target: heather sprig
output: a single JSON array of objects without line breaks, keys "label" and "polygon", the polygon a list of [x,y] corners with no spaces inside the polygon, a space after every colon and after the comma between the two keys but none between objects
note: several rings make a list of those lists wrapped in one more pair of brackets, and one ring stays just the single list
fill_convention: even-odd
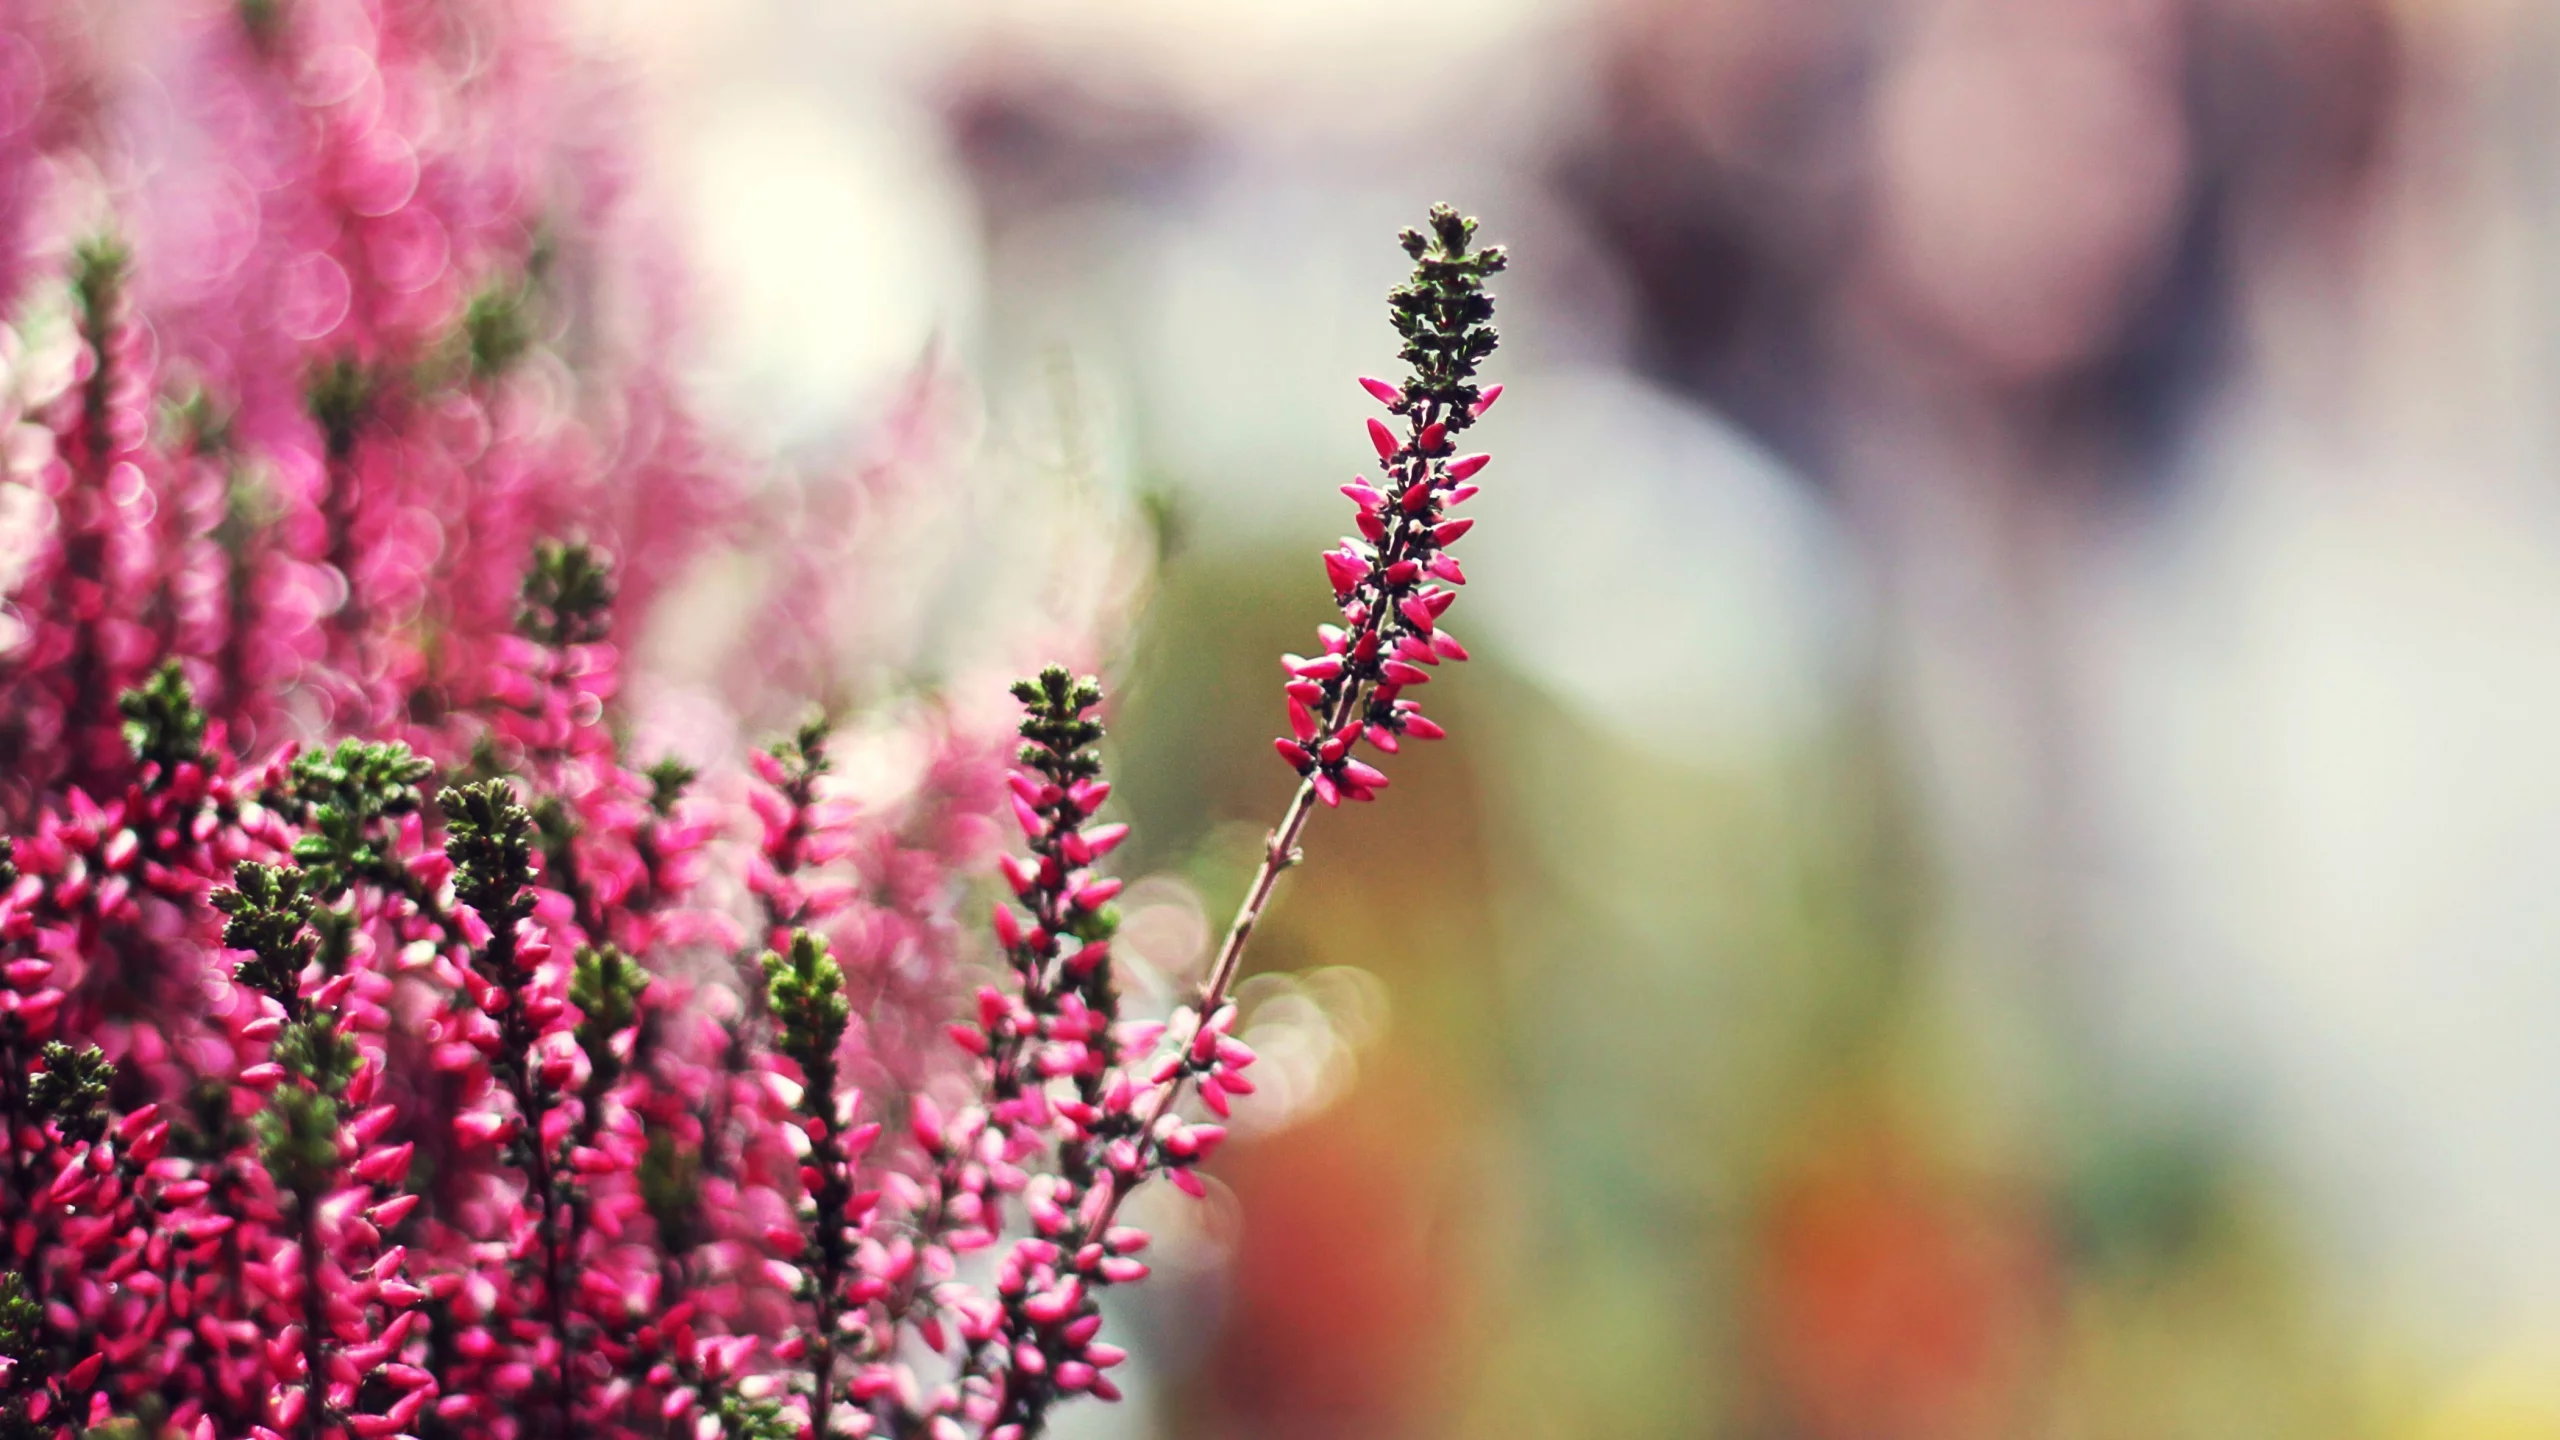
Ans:
[{"label": "heather sprig", "polygon": [[276,866],[243,860],[234,872],[232,889],[215,891],[208,899],[214,909],[229,917],[222,931],[222,944],[249,956],[235,966],[235,978],[277,1001],[288,1020],[298,1020],[302,1009],[299,978],[315,957],[318,939],[309,931],[316,904],[305,888],[305,872],[295,866]]},{"label": "heather sprig", "polygon": [[501,778],[441,790],[435,799],[446,824],[446,852],[453,863],[455,896],[476,911],[492,935],[481,951],[500,972],[491,979],[502,984],[521,983],[513,935],[514,923],[532,914],[534,829],[530,813],[520,804],[513,786]]},{"label": "heather sprig", "polygon": [[[1406,422],[1403,436],[1373,419],[1369,434],[1384,469],[1383,489],[1360,479],[1344,489],[1356,505],[1362,535],[1323,557],[1345,623],[1324,628],[1317,658],[1284,657],[1292,735],[1275,744],[1303,780],[1275,830],[1200,995],[1168,1028],[1154,1056],[1120,1068],[1092,1109],[1070,1113],[1102,1157],[1087,1191],[1068,1173],[1030,1192],[1037,1239],[1018,1246],[999,1278],[1017,1343],[1004,1384],[997,1435],[1036,1434],[1059,1392],[1108,1386],[1097,1365],[1061,1345],[1089,1347],[1100,1320],[1091,1292],[1146,1273],[1130,1255],[1146,1237],[1112,1223],[1129,1192],[1155,1175],[1200,1194],[1196,1167],[1226,1138],[1223,1126],[1185,1123],[1175,1111],[1187,1090],[1219,1116],[1254,1085],[1242,1075],[1256,1055],[1232,1034],[1237,1011],[1228,994],[1279,875],[1300,859],[1298,842],[1316,801],[1373,800],[1388,778],[1352,753],[1362,741],[1392,754],[1403,735],[1434,739],[1442,733],[1402,692],[1428,682],[1430,667],[1468,654],[1439,620],[1464,577],[1448,548],[1473,524],[1445,513],[1472,496],[1486,456],[1453,457],[1453,440],[1499,398],[1500,388],[1475,386],[1476,365],[1496,344],[1484,282],[1506,264],[1501,249],[1474,247],[1475,223],[1442,205],[1431,211],[1429,231],[1406,231],[1401,242],[1417,265],[1410,281],[1390,294],[1390,308],[1411,374],[1403,387],[1365,378],[1362,386]],[[1047,877],[1009,863],[1006,878],[1025,893]],[[1016,809],[1037,850],[1047,824],[1035,810]],[[1010,918],[999,912],[1000,936],[1012,947]]]},{"label": "heather sprig", "polygon": [[609,636],[616,593],[609,559],[591,546],[546,540],[536,545],[533,563],[523,586],[523,602],[517,622],[519,633],[542,645],[555,648],[599,643]]},{"label": "heather sprig", "polygon": [[146,683],[119,696],[119,709],[124,717],[123,736],[130,751],[155,777],[170,777],[180,765],[200,762],[204,751],[208,716],[197,703],[178,660],[165,660]]},{"label": "heather sprig", "polygon": [[803,929],[792,934],[788,954],[768,951],[761,962],[768,986],[768,1006],[776,1027],[776,1050],[798,1068],[800,1129],[808,1144],[799,1169],[800,1194],[795,1249],[805,1246],[810,1266],[797,1298],[811,1306],[812,1322],[801,1338],[810,1366],[810,1422],[814,1435],[833,1435],[832,1416],[840,1399],[839,1359],[851,1318],[878,1293],[857,1272],[855,1255],[879,1195],[858,1192],[856,1164],[880,1132],[877,1124],[848,1125],[858,1106],[858,1096],[839,1093],[837,1058],[851,1015],[842,972],[823,938]]},{"label": "heather sprig", "polygon": [[[259,179],[255,223],[239,236],[192,236],[198,205],[144,203],[136,244],[31,233],[98,198],[53,191],[123,152],[119,101],[47,86],[38,120],[0,137],[0,166],[48,135],[0,280],[68,315],[57,341],[20,329],[0,349],[0,513],[35,517],[0,578],[0,1415],[0,1440],[135,1440],[858,1435],[1026,1440],[1070,1397],[1117,1397],[1098,1296],[1146,1277],[1146,1234],[1113,1222],[1122,1199],[1153,1177],[1194,1192],[1225,1130],[1186,1115],[1251,1090],[1228,992],[1247,937],[1316,800],[1369,799],[1385,780],[1352,751],[1438,733],[1406,697],[1460,647],[1441,625],[1474,458],[1447,444],[1499,393],[1473,373],[1494,343],[1482,284],[1502,263],[1449,211],[1407,239],[1417,270],[1391,303],[1411,377],[1368,384],[1404,423],[1360,502],[1362,538],[1329,559],[1345,621],[1290,677],[1300,788],[1203,995],[1166,1024],[1123,1020],[1113,953],[1118,922],[1097,683],[1055,666],[1020,685],[1019,749],[955,704],[825,715],[730,776],[723,756],[636,766],[617,633],[713,542],[747,477],[715,454],[682,404],[665,323],[588,313],[657,263],[628,255],[578,147],[543,144],[560,76],[534,6],[476,10],[301,0],[189,11],[172,30],[153,117]],[[1009,812],[1025,848],[1004,861],[997,975],[973,997],[959,906]],[[883,754],[922,758],[898,786],[829,755],[838,726],[898,731]],[[555,236],[576,246],[580,285],[546,283]],[[750,900],[729,914],[705,874],[727,864]],[[218,286],[169,260],[221,255]]]},{"label": "heather sprig", "polygon": [[1324,804],[1370,800],[1389,782],[1383,772],[1353,754],[1362,741],[1391,754],[1406,734],[1430,740],[1444,733],[1403,692],[1429,683],[1431,669],[1469,654],[1441,622],[1465,576],[1449,549],[1475,522],[1446,513],[1477,493],[1470,481],[1489,461],[1483,454],[1452,458],[1455,438],[1499,398],[1501,386],[1479,390],[1473,381],[1478,362],[1498,343],[1483,282],[1507,263],[1500,247],[1472,248],[1475,222],[1442,205],[1431,212],[1429,232],[1406,230],[1401,242],[1417,264],[1411,280],[1390,294],[1390,308],[1411,373],[1403,387],[1364,377],[1362,386],[1406,423],[1402,436],[1375,418],[1367,426],[1384,474],[1379,486],[1358,477],[1342,490],[1355,503],[1359,533],[1322,557],[1345,623],[1320,630],[1321,654],[1283,657],[1291,734],[1274,745]]},{"label": "heather sprig", "polygon": [[31,1078],[27,1095],[35,1122],[51,1126],[62,1139],[78,1146],[93,1143],[104,1133],[107,1123],[105,1105],[115,1068],[96,1045],[76,1049],[61,1041],[49,1041],[43,1048],[43,1066]]},{"label": "heather sprig", "polygon": [[[1086,828],[1111,793],[1093,746],[1105,735],[1102,724],[1090,716],[1104,698],[1098,681],[1053,666],[1012,688],[1025,707],[1017,769],[1008,778],[1014,812],[1033,855],[1028,862],[1007,856],[1002,863],[1006,881],[1031,914],[1027,928],[1000,906],[996,916],[997,935],[1016,971],[1022,1001],[1050,1031],[1059,1029],[1061,993],[1072,993],[1079,1003],[1059,1038],[1083,1047],[1072,1070],[1085,1105],[1099,1098],[1101,1077],[1118,1056],[1111,1028],[1118,1018],[1117,990],[1109,969],[1110,945],[1120,918],[1112,904],[1124,882],[1093,874],[1090,867],[1128,837],[1126,823]],[[995,1038],[994,1099],[1000,1104],[1020,1092],[1022,1032],[1007,1028]],[[1080,1152],[1068,1160],[1071,1170],[1084,1162]]]},{"label": "heather sprig", "polygon": [[306,830],[292,842],[292,857],[305,870],[313,895],[332,901],[361,881],[395,888],[401,883],[396,852],[397,834],[390,822],[417,812],[425,801],[419,785],[433,770],[433,763],[398,742],[379,742],[348,738],[331,748],[295,755],[286,766],[281,783],[268,786],[267,801]]}]

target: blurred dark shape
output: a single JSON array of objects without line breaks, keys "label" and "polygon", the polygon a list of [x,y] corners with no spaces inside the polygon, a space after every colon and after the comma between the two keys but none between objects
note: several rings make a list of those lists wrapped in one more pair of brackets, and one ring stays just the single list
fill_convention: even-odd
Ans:
[{"label": "blurred dark shape", "polygon": [[979,55],[947,83],[944,107],[947,125],[992,232],[1009,233],[1026,217],[1085,203],[1143,197],[1179,183],[1205,141],[1202,127],[1169,98],[1152,96],[1136,75],[1097,77],[1088,72],[1070,72],[1049,58],[997,51]]},{"label": "blurred dark shape", "polygon": [[[2143,460],[2158,456],[2227,356],[2238,273],[2249,253],[2330,244],[2372,164],[2398,94],[2399,45],[2380,1],[2080,0],[2028,7],[1945,0],[1909,12],[1815,0],[1631,0],[1610,19],[1594,129],[1563,152],[1558,179],[1635,292],[1636,358],[1662,380],[1712,403],[1817,479],[1834,475],[1841,409],[1856,405],[1864,368],[2006,396],[2018,423],[2102,437]],[[2140,463],[2106,471],[2120,481],[2151,470]]]},{"label": "blurred dark shape", "polygon": [[1586,219],[1636,295],[1633,359],[1648,372],[1715,404],[1798,464],[1810,466],[1821,448],[1823,358],[1820,314],[1855,248],[1860,104],[1873,41],[1839,0],[1709,0],[1695,5],[1648,0],[1620,7],[1608,25],[1593,132],[1568,145],[1560,170],[1561,189]]}]

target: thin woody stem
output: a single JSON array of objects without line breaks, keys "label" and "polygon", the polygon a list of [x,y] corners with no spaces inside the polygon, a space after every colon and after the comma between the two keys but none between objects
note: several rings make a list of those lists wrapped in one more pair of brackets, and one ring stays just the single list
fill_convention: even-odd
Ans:
[{"label": "thin woody stem", "polygon": [[1271,833],[1263,861],[1229,931],[1202,995],[1199,1008],[1204,1021],[1223,1001],[1234,980],[1247,945],[1281,873],[1302,860],[1296,844],[1314,808],[1316,793],[1312,781],[1302,781],[1278,827]]},{"label": "thin woody stem", "polygon": [[[1303,860],[1298,843],[1318,798],[1312,773],[1299,786],[1268,842],[1260,865],[1232,923],[1195,1008],[1198,1025],[1206,1025],[1225,1002],[1254,931],[1282,873]],[[1356,682],[1345,686],[1326,717],[1321,733],[1339,733],[1366,705],[1375,682]],[[1106,1188],[1106,1198],[1085,1234],[1085,1244],[1105,1234],[1130,1189],[1116,1172],[1106,1172],[1099,1183]],[[1157,1089],[1137,1131],[1142,1138],[1151,1135],[1157,1122],[1178,1100],[1192,1077],[1186,1070]],[[1381,600],[1364,618],[1360,628],[1364,633],[1384,635],[1393,607]],[[1409,435],[1417,437],[1443,413],[1432,405],[1409,417]],[[1417,456],[1418,476],[1412,483],[1430,484],[1429,459]]]},{"label": "thin woody stem", "polygon": [[[1248,943],[1281,873],[1303,859],[1296,844],[1313,812],[1316,795],[1312,780],[1305,780],[1296,791],[1278,827],[1271,832],[1263,860],[1231,926],[1196,1008],[1199,1023],[1206,1025],[1224,1001],[1237,973]],[[1085,1234],[1085,1244],[1106,1233],[1130,1189],[1116,1172],[1106,1172],[1100,1181],[1108,1196]],[[1151,1134],[1157,1121],[1177,1102],[1190,1077],[1186,1071],[1158,1088],[1138,1127],[1141,1137]],[[1346,710],[1358,694],[1346,691]]]}]

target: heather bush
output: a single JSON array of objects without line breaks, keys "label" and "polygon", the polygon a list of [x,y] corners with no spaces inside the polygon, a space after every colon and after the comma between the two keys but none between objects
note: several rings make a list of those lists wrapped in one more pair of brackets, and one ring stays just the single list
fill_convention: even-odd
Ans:
[{"label": "heather bush", "polygon": [[[1361,381],[1399,423],[1370,422],[1381,478],[1347,485],[1360,535],[1322,557],[1343,621],[1287,667],[1285,759],[1302,778],[1204,985],[1163,1019],[1124,1013],[1112,950],[1117,920],[1099,684],[1056,665],[1017,685],[1018,734],[989,733],[934,705],[819,718],[714,776],[637,746],[623,688],[629,643],[686,565],[749,528],[750,490],[667,378],[664,263],[616,204],[617,162],[583,113],[584,82],[532,11],[510,6],[309,3],[178,14],[168,94],[223,151],[134,169],[86,29],[39,8],[0,24],[13,90],[0,112],[0,465],[0,1437],[1036,1435],[1063,1400],[1118,1397],[1099,1296],[1146,1278],[1148,1235],[1119,1222],[1129,1193],[1157,1179],[1194,1194],[1252,1064],[1230,997],[1248,939],[1318,804],[1372,800],[1389,782],[1370,756],[1440,734],[1411,694],[1465,650],[1442,622],[1464,576],[1450,552],[1483,459],[1453,443],[1500,391],[1475,385],[1500,255],[1446,208],[1403,240],[1416,268],[1390,301],[1408,378]],[[903,728],[922,777],[896,804],[859,803],[833,773],[841,734],[859,726]],[[990,879],[1003,891],[987,944],[957,917]]]}]

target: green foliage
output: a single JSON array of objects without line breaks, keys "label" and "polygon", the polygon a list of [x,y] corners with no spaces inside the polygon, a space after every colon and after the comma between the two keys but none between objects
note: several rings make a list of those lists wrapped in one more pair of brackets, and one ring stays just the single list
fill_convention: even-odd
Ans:
[{"label": "green foliage", "polygon": [[637,1022],[639,1001],[649,982],[647,973],[614,945],[580,947],[575,958],[569,998],[582,1014],[576,1033],[577,1043],[588,1058],[595,1091],[611,1085],[618,1078],[622,1064],[612,1049],[612,1038]]},{"label": "green foliage", "polygon": [[0,1357],[23,1363],[36,1354],[41,1332],[41,1306],[26,1290],[22,1277],[14,1271],[0,1271]]},{"label": "green foliage", "polygon": [[314,957],[315,939],[309,928],[315,903],[305,890],[303,873],[297,869],[242,861],[234,870],[234,888],[214,891],[209,903],[228,918],[223,931],[223,943],[232,949],[250,952],[251,958],[240,962],[234,973],[240,981],[280,1001],[290,1017],[300,1011],[299,977]]},{"label": "green foliage", "polygon": [[561,887],[575,894],[576,860],[574,842],[579,831],[578,821],[567,804],[555,795],[544,794],[536,797],[529,811],[545,869]]},{"label": "green foliage", "polygon": [[60,1134],[73,1143],[93,1143],[103,1135],[107,1126],[106,1099],[115,1068],[95,1045],[76,1051],[62,1041],[51,1041],[43,1048],[44,1069],[32,1073],[28,1096],[38,1119],[51,1121]]},{"label": "green foliage", "polygon": [[699,776],[696,770],[674,756],[666,756],[652,764],[645,773],[652,786],[649,804],[654,814],[661,818],[669,816],[686,791]]},{"label": "green foliage", "polygon": [[671,1135],[653,1132],[637,1169],[637,1179],[642,1198],[669,1255],[683,1255],[702,1239],[700,1216],[699,1154],[681,1147]]},{"label": "green foliage", "polygon": [[271,54],[284,26],[286,0],[238,0],[238,13],[242,28],[254,48],[262,55]]},{"label": "green foliage", "polygon": [[1470,418],[1468,410],[1481,396],[1471,379],[1479,362],[1498,345],[1498,333],[1489,323],[1494,308],[1483,287],[1487,277],[1504,269],[1508,258],[1499,246],[1470,251],[1477,223],[1440,204],[1430,212],[1428,232],[1406,229],[1399,240],[1417,265],[1409,282],[1389,293],[1391,320],[1405,342],[1400,355],[1414,370],[1405,388],[1404,412],[1417,413],[1417,407],[1437,406],[1451,430],[1462,429]]},{"label": "green foliage", "polygon": [[399,743],[345,739],[332,749],[301,754],[290,764],[284,791],[268,795],[269,802],[307,831],[293,844],[293,857],[307,873],[309,893],[319,902],[334,901],[360,880],[396,888],[402,880],[384,820],[418,810],[424,798],[417,785],[432,771],[432,763]]},{"label": "green foliage", "polygon": [[329,1096],[341,1095],[361,1060],[356,1047],[338,1032],[334,1016],[323,1013],[286,1025],[279,1033],[272,1051],[273,1059],[291,1075],[306,1082]]},{"label": "green foliage", "polygon": [[536,338],[531,312],[533,289],[529,283],[495,283],[470,297],[461,324],[461,334],[471,378],[484,381],[497,378],[513,367],[531,348]]},{"label": "green foliage", "polygon": [[360,429],[378,401],[382,385],[374,372],[353,356],[342,355],[316,367],[306,383],[305,398],[307,409],[322,432],[330,459],[343,460],[352,454]]},{"label": "green foliage", "polygon": [[600,549],[581,543],[544,541],[536,546],[534,562],[524,582],[517,626],[525,637],[553,646],[600,643],[610,632],[611,612],[616,596],[610,557]]},{"label": "green foliage", "polygon": [[762,959],[771,1011],[782,1027],[778,1048],[801,1066],[807,1084],[808,1104],[830,1104],[836,1052],[849,1021],[849,1006],[844,996],[842,971],[832,957],[826,939],[803,929],[792,933],[789,957],[768,950]]},{"label": "green foliage", "polygon": [[24,1279],[14,1271],[0,1271],[0,1359],[10,1362],[0,1374],[0,1440],[35,1440],[48,1434],[49,1428],[27,1418],[26,1399],[44,1387],[51,1373],[42,1333],[42,1305],[28,1290]]},{"label": "green foliage", "polygon": [[517,799],[512,786],[502,778],[444,789],[436,798],[447,825],[446,851],[456,866],[456,896],[474,908],[493,931],[505,932],[532,911],[532,899],[525,893],[533,881],[533,820]]},{"label": "green foliage", "polygon": [[191,384],[162,404],[161,423],[173,448],[199,455],[223,455],[231,452],[235,445],[234,414],[223,406],[206,387]]},{"label": "green foliage", "polygon": [[279,1191],[308,1200],[324,1193],[337,1182],[340,1154],[336,1139],[340,1110],[333,1096],[300,1084],[279,1085],[255,1121],[263,1158]]},{"label": "green foliage", "polygon": [[767,749],[782,765],[785,775],[783,789],[799,803],[807,803],[817,778],[832,770],[832,762],[826,751],[826,741],[831,727],[825,715],[816,715],[803,722],[791,739],[774,743]]},{"label": "green foliage", "polygon": [[117,704],[125,718],[122,730],[126,744],[139,762],[156,766],[162,784],[178,765],[201,760],[207,724],[207,714],[198,706],[178,659],[164,661],[144,685],[123,691]]},{"label": "green foliage", "polygon": [[199,1079],[182,1098],[173,1117],[169,1154],[203,1164],[240,1150],[255,1138],[242,1117],[233,1110],[233,1087],[225,1078],[210,1076]]},{"label": "green foliage", "polygon": [[109,233],[88,237],[74,244],[72,259],[72,292],[85,330],[94,335],[98,327],[110,320],[121,302],[131,271],[132,250],[122,239]]},{"label": "green foliage", "polygon": [[748,1399],[726,1385],[712,1388],[705,1398],[725,1440],[793,1440],[802,1432],[799,1423],[785,1412],[779,1398]]},{"label": "green foliage", "polygon": [[1018,727],[1027,742],[1018,753],[1023,764],[1037,768],[1061,786],[1100,775],[1100,761],[1089,749],[1104,736],[1104,727],[1083,713],[1100,704],[1104,693],[1095,677],[1074,678],[1063,666],[1050,665],[1035,678],[1017,681],[1010,691],[1029,711]]}]

